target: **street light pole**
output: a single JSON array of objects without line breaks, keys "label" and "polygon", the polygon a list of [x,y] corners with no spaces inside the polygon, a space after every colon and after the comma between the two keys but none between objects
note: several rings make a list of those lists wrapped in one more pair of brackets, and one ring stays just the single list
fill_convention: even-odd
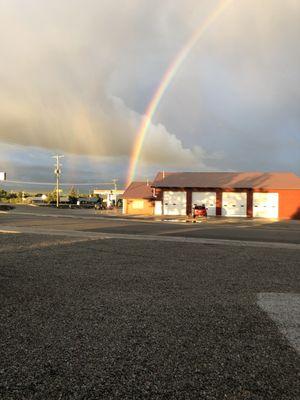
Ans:
[{"label": "street light pole", "polygon": [[118,180],[116,179],[111,180],[113,181],[114,187],[114,194],[115,208],[117,205],[117,182]]},{"label": "street light pole", "polygon": [[52,157],[56,159],[54,174],[56,175],[56,207],[59,208],[60,199],[59,196],[59,181],[61,173],[61,168],[60,170],[61,165],[59,161],[59,159],[65,157],[62,155],[57,155]]}]

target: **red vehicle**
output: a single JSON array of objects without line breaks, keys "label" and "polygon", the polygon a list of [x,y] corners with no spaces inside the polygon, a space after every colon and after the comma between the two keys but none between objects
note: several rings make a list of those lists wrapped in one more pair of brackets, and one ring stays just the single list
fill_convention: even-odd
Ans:
[{"label": "red vehicle", "polygon": [[193,208],[193,218],[202,217],[207,217],[207,210],[204,204],[200,205],[195,204]]}]

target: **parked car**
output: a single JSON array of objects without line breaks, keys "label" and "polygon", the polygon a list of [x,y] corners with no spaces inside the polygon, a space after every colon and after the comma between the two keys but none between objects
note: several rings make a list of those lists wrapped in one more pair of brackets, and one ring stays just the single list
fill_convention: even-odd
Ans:
[{"label": "parked car", "polygon": [[87,201],[79,201],[81,202],[77,202],[77,206],[79,206],[81,208],[94,208],[94,203]]},{"label": "parked car", "polygon": [[106,209],[106,208],[104,204],[100,202],[97,202],[94,206],[95,210],[102,210]]},{"label": "parked car", "polygon": [[200,205],[195,204],[193,208],[193,218],[202,217],[207,217],[207,210],[204,204]]}]

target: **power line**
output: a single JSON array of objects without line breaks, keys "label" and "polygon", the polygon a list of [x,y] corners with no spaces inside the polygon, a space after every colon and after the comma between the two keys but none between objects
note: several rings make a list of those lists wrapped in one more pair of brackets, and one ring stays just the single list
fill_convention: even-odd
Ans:
[{"label": "power line", "polygon": [[[81,183],[77,183],[71,182],[73,183],[60,183],[61,186],[86,186],[105,185],[112,185],[115,183],[113,182],[96,182],[86,183],[88,182]],[[29,181],[11,180],[7,180],[2,183],[26,184],[41,185],[50,185],[52,186],[56,184],[53,182],[45,182]]]}]

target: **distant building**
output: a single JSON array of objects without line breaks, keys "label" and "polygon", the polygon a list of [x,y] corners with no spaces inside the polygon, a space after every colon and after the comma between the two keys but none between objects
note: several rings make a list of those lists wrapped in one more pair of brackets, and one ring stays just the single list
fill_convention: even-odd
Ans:
[{"label": "distant building", "polygon": [[125,191],[123,195],[123,213],[125,214],[154,215],[155,205],[154,197],[153,195],[153,191],[151,187],[151,183],[147,182],[132,182]]},{"label": "distant building", "polygon": [[93,192],[93,194],[98,196],[102,198],[104,203],[106,203],[106,206],[109,207],[117,204],[118,200],[122,199],[122,196],[124,192],[124,190],[104,189],[95,189]]},{"label": "distant building", "polygon": [[208,217],[239,217],[281,219],[300,219],[300,179],[296,174],[285,172],[273,172],[267,173],[257,172],[159,172],[152,183],[142,182],[132,182],[124,192],[123,213],[130,214],[192,216],[194,205],[202,205],[206,206]]},{"label": "distant building", "polygon": [[241,173],[229,172],[191,172],[167,173],[159,172],[152,184],[156,201],[161,203],[161,214],[166,215],[191,215],[194,204],[206,205],[208,216],[241,217],[295,219],[300,219],[300,178],[293,173],[279,172],[264,173],[260,172],[245,172]]},{"label": "distant building", "polygon": [[45,204],[47,202],[48,198],[48,196],[44,194],[36,194],[35,196],[23,197],[23,201],[30,204]]}]

